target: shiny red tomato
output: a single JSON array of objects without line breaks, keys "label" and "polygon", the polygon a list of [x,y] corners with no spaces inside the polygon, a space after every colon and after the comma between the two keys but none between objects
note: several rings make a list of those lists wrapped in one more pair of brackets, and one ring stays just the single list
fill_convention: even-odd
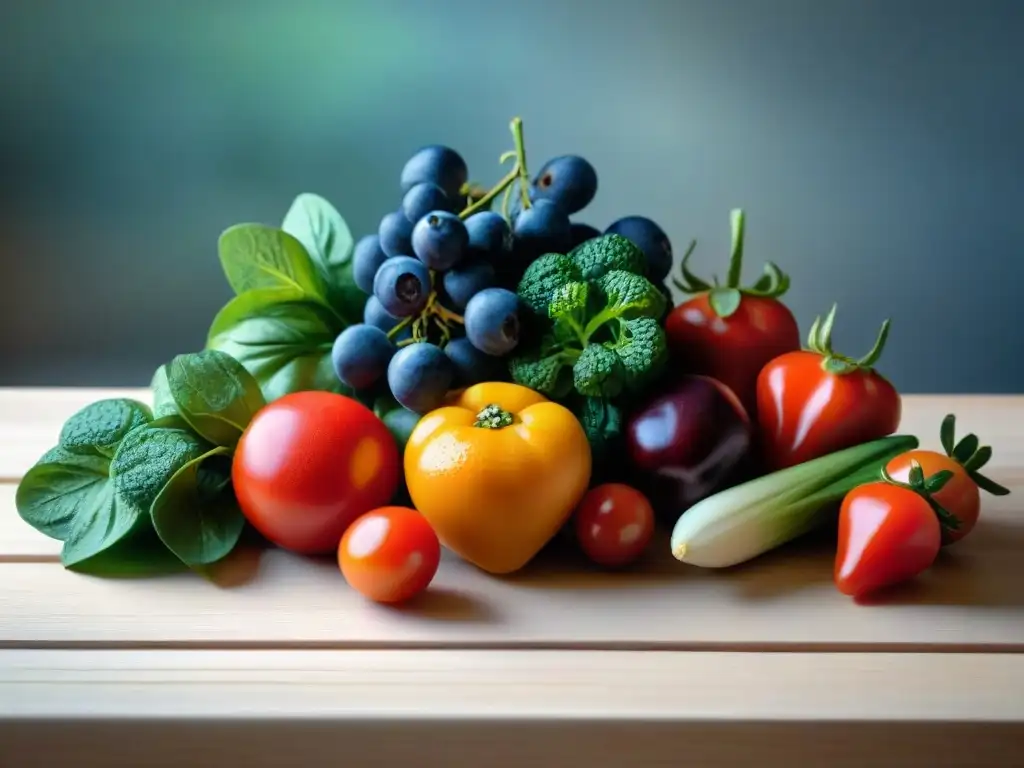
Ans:
[{"label": "shiny red tomato", "polygon": [[941,519],[943,544],[947,545],[963,539],[974,529],[980,513],[980,489],[994,495],[1008,495],[1009,490],[979,473],[980,468],[991,458],[991,448],[980,445],[977,437],[971,433],[955,443],[955,418],[951,413],[942,421],[941,438],[945,453],[922,449],[913,450],[896,457],[887,464],[886,471],[895,480],[906,483],[910,482],[913,465],[918,464],[927,477],[947,471],[950,475],[948,481],[938,490],[929,495],[946,515]]},{"label": "shiny red tomato", "polygon": [[597,564],[608,567],[620,567],[635,561],[648,546],[654,530],[654,513],[651,505],[644,495],[630,486],[616,483],[607,483],[595,487],[586,494],[574,513],[574,525],[577,541],[588,558]]},{"label": "shiny red tomato", "polygon": [[751,417],[756,417],[757,401],[757,379],[762,367],[777,356],[800,349],[799,327],[793,314],[779,299],[789,288],[789,278],[772,263],[765,266],[765,276],[752,287],[740,287],[743,252],[744,220],[742,211],[732,211],[733,247],[726,285],[710,284],[689,272],[686,265],[694,245],[684,255],[681,266],[683,281],[674,281],[679,290],[696,295],[673,309],[666,318],[665,327],[668,342],[681,367],[687,372],[709,376],[728,386],[738,397]]},{"label": "shiny red tomato", "polygon": [[939,519],[925,496],[906,487],[880,481],[861,485],[846,495],[840,509],[838,546],[834,571],[835,583],[840,592],[856,597],[862,597],[879,589],[909,580],[929,567],[937,556],[942,541]]},{"label": "shiny red tomato", "polygon": [[901,419],[901,399],[893,385],[874,368],[884,348],[889,326],[888,320],[884,323],[872,350],[860,360],[840,356],[831,349],[831,331],[837,309],[834,305],[824,321],[816,320],[811,330],[807,349],[784,354],[768,363],[760,373],[757,384],[759,433],[764,463],[770,469],[775,470],[794,465],[843,449],[892,434],[898,427]]},{"label": "shiny red tomato", "polygon": [[436,574],[440,559],[440,546],[438,538],[426,519],[417,511],[408,507],[390,506],[371,511],[358,518],[344,533],[338,549],[339,567],[348,584],[372,601],[390,604],[404,602],[426,589]]},{"label": "shiny red tomato", "polygon": [[237,446],[232,467],[233,485],[242,513],[259,533],[282,548],[305,554],[334,553],[346,528],[363,513],[386,504],[395,492],[398,480],[399,453],[395,440],[383,422],[359,402],[338,394],[316,391],[304,391],[283,396],[261,409],[249,424]]}]

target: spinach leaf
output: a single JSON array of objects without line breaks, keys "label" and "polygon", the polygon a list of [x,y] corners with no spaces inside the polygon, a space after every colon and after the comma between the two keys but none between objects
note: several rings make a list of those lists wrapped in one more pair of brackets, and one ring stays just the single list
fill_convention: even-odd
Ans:
[{"label": "spinach leaf", "polygon": [[134,428],[150,421],[152,415],[148,407],[139,402],[124,398],[114,398],[99,401],[86,406],[70,417],[62,427],[59,439],[59,446],[73,454],[92,454],[110,457],[124,436]]},{"label": "spinach leaf", "polygon": [[350,393],[338,380],[331,363],[331,350],[334,342],[343,327],[334,314],[318,303],[296,299],[294,292],[278,289],[256,289],[237,296],[219,312],[211,327],[206,348],[224,351],[244,366],[259,383],[265,399],[269,402],[289,393],[302,390],[320,390]]},{"label": "spinach leaf", "polygon": [[311,300],[327,302],[325,282],[301,243],[294,237],[280,229],[257,224],[240,224],[229,228],[221,236],[219,242],[219,255],[227,280],[237,295],[253,289],[268,288],[289,288],[298,291]]},{"label": "spinach leaf", "polygon": [[167,548],[189,567],[196,567],[214,563],[229,554],[238,542],[245,525],[245,521],[232,490],[230,448],[217,447],[181,467],[159,493],[152,507],[152,520],[156,531]]},{"label": "spinach leaf", "polygon": [[149,519],[141,511],[118,500],[109,472],[111,460],[100,454],[73,453],[58,446],[49,452],[25,474],[16,491],[16,507],[21,518],[44,534],[64,542],[60,559],[66,567],[79,566],[79,570],[90,571],[88,561],[117,544]]},{"label": "spinach leaf", "polygon": [[172,396],[167,376],[167,365],[161,365],[154,374],[150,386],[153,402],[153,415],[156,420],[165,416],[177,414],[177,407]]},{"label": "spinach leaf", "polygon": [[176,356],[167,367],[167,384],[177,410],[197,434],[214,445],[233,447],[256,412],[266,404],[259,385],[250,373],[236,360],[223,351],[211,350]]},{"label": "spinach leaf", "polygon": [[[146,425],[130,432],[120,444],[110,464],[110,476],[118,501],[129,508],[137,515],[148,515],[155,499],[177,471],[191,461],[211,450],[212,446],[188,430],[173,426]],[[164,417],[171,421],[177,417]]]},{"label": "spinach leaf", "polygon": [[354,240],[348,227],[342,216],[327,200],[316,194],[302,193],[296,197],[282,223],[282,229],[296,238],[304,247],[325,280],[328,301],[349,325],[362,322],[363,310],[368,297],[356,286],[353,276],[353,262]]},{"label": "spinach leaf", "polygon": [[123,577],[151,577],[181,572],[187,570],[185,564],[166,547],[155,531],[149,517],[143,517],[131,533],[113,545],[85,561],[69,566],[69,570],[110,578]]}]

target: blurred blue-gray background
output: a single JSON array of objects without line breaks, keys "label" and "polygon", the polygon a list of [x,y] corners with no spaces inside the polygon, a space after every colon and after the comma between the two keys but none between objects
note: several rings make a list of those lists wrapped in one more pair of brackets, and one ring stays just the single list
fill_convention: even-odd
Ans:
[{"label": "blurred blue-gray background", "polygon": [[566,151],[585,155],[600,171],[599,196],[581,218],[599,226],[636,212],[662,222],[680,254],[690,237],[699,240],[693,263],[703,273],[726,270],[731,206],[748,210],[747,275],[753,279],[764,260],[775,260],[793,275],[789,301],[804,329],[816,314],[839,302],[836,344],[857,355],[867,350],[883,317],[892,316],[894,330],[881,368],[906,392],[1024,392],[1024,94],[1024,2],[1017,0],[372,0],[6,0],[0,14],[0,385],[146,385],[154,368],[175,354],[200,348],[213,313],[230,297],[215,254],[219,231],[242,220],[278,223],[296,192],[316,191],[334,202],[359,237],[397,206],[398,171],[421,143],[446,142],[464,153],[475,180],[494,182],[512,115],[522,115],[532,165]]}]

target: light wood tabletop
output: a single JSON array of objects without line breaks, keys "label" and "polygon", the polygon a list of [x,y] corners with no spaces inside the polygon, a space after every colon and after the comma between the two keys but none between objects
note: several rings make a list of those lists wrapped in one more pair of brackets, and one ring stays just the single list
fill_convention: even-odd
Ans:
[{"label": "light wood tabletop", "polygon": [[13,499],[19,478],[55,442],[63,421],[83,405],[108,396],[150,397],[146,390],[68,389],[0,389],[0,766],[309,766],[313,765],[504,766],[869,766],[1024,765],[1024,396],[905,396],[902,429],[936,448],[941,417],[956,412],[960,433],[975,432],[995,451],[985,473],[1014,492],[1004,497],[983,496],[982,520],[970,537],[942,554],[931,570],[875,605],[859,605],[838,593],[831,581],[834,543],[820,536],[795,543],[731,570],[702,570],[674,561],[664,535],[643,564],[628,573],[597,572],[576,555],[543,556],[521,573],[499,579],[446,555],[430,591],[404,609],[370,604],[347,587],[334,562],[242,547],[205,579],[192,573],[149,579],[98,579],[62,569],[59,542],[41,535],[18,518]]}]

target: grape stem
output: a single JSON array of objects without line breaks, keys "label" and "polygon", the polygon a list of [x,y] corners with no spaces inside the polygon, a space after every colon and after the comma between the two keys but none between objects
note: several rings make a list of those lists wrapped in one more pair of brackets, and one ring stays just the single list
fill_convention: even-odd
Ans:
[{"label": "grape stem", "polygon": [[519,190],[523,210],[527,209],[531,206],[528,193],[530,181],[526,161],[523,122],[520,117],[514,117],[510,124],[515,149],[505,153],[498,159],[501,164],[511,159],[515,160],[513,167],[497,184],[481,197],[461,211],[459,218],[464,220],[475,213],[487,209],[500,194],[507,193],[502,206],[504,217],[508,218],[508,198],[513,184],[519,180]]},{"label": "grape stem", "polygon": [[439,302],[436,287],[437,275],[435,271],[430,270],[431,288],[426,305],[418,314],[405,318],[396,324],[388,333],[388,338],[393,339],[403,329],[411,324],[412,337],[398,342],[395,346],[402,347],[411,343],[428,342],[428,331],[431,320],[436,325],[442,336],[439,346],[443,348],[451,338],[452,324],[459,325],[465,324],[463,316],[448,309]]}]

